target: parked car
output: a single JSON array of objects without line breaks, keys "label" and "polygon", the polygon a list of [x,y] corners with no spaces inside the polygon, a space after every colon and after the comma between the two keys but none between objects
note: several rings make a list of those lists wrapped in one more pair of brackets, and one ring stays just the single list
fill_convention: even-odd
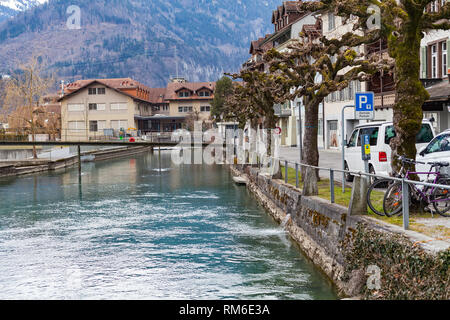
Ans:
[{"label": "parked car", "polygon": [[[449,129],[436,136],[427,146],[422,148],[419,152],[419,156],[417,158],[418,161],[423,162],[450,162],[450,129]],[[431,165],[427,164],[417,164],[416,169],[420,172],[429,172],[431,169]],[[450,174],[450,167],[446,167],[441,169],[442,173]],[[426,176],[421,175],[420,178],[426,178]]]},{"label": "parked car", "polygon": [[[374,122],[356,126],[345,148],[345,164],[346,170],[357,171],[364,171],[364,163],[361,156],[361,135],[370,135],[371,157],[369,164],[369,172],[375,174],[386,176],[392,171],[391,164],[391,149],[389,144],[392,138],[396,136],[395,130],[392,122]],[[432,124],[429,120],[424,120],[421,129],[416,138],[416,147],[419,151],[426,146],[435,136]],[[346,175],[346,181],[352,181],[353,177],[350,175]]]}]

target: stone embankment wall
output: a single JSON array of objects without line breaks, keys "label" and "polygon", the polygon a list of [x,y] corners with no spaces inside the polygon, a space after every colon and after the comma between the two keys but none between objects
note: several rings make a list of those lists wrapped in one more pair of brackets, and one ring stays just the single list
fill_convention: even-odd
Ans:
[{"label": "stone embankment wall", "polygon": [[[78,155],[67,157],[55,160],[37,159],[13,161],[0,160],[0,177],[5,176],[13,176],[29,174],[47,171],[56,170],[73,166],[78,163]],[[137,146],[135,147],[126,147],[95,151],[83,152],[82,151],[81,156],[92,155],[95,157],[94,161],[100,161],[119,158],[127,156],[151,151],[153,147],[147,147]]]},{"label": "stone embankment wall", "polygon": [[[394,264],[399,253],[390,252],[390,246],[394,243],[398,244],[397,249],[407,251],[404,257],[415,256],[418,249],[427,260],[434,261],[438,268],[444,268],[450,261],[447,255],[441,262],[439,254],[448,249],[448,243],[440,243],[442,247],[430,243],[430,238],[414,232],[405,232],[402,228],[382,222],[366,216],[349,216],[347,208],[317,197],[310,197],[302,196],[301,190],[287,184],[280,180],[271,178],[260,174],[258,169],[247,166],[230,167],[234,175],[246,175],[249,182],[247,186],[277,222],[288,222],[285,227],[293,239],[310,260],[331,279],[343,297],[361,296],[367,298],[417,298],[417,296],[402,296],[402,290],[410,290],[399,284],[395,284],[398,288],[394,295],[390,295],[395,277],[391,278],[383,275],[384,266],[380,265],[380,285],[385,287],[386,292],[374,290],[366,281],[370,280],[367,268],[372,264]],[[366,255],[355,251],[357,246],[363,247],[367,245],[359,240],[366,239],[370,244],[372,240],[364,235],[369,234],[375,238],[374,233],[379,235],[387,240],[384,244],[380,242],[380,252],[386,251],[384,258],[372,253],[362,261],[358,257]],[[449,272],[443,274],[442,278],[436,277],[433,283],[444,293],[436,298],[444,298],[448,287],[448,280]],[[411,245],[421,243],[411,251]],[[359,241],[355,247],[355,239]],[[374,287],[377,289],[376,278]]]},{"label": "stone embankment wall", "polygon": [[7,149],[1,150],[0,148],[0,161],[5,160],[14,160],[25,159],[29,158],[33,156],[33,150],[31,149]]}]

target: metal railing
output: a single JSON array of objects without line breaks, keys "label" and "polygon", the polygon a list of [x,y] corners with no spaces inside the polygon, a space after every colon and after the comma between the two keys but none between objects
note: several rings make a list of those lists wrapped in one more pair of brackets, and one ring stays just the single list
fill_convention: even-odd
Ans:
[{"label": "metal railing", "polygon": [[[403,203],[402,207],[403,219],[403,226],[405,230],[409,229],[410,220],[409,185],[411,184],[424,186],[445,189],[450,190],[450,185],[443,185],[419,181],[409,180],[404,178],[400,178],[378,175],[359,171],[355,171],[329,168],[309,165],[301,163],[284,160],[279,161],[284,164],[284,182],[288,184],[288,172],[289,164],[292,164],[295,169],[296,179],[296,188],[299,188],[299,168],[303,167],[317,170],[328,171],[330,179],[330,202],[335,204],[335,173],[349,174],[353,176],[365,177],[367,178],[388,179],[393,181],[402,182],[402,199]],[[342,187],[343,194],[345,192],[345,183]]]}]

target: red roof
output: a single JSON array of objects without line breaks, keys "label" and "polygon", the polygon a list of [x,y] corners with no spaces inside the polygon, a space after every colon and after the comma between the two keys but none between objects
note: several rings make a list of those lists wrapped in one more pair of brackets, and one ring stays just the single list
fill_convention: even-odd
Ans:
[{"label": "red roof", "polygon": [[165,103],[166,101],[165,97],[166,93],[166,88],[150,88],[149,99],[151,102],[156,104],[159,103]]},{"label": "red roof", "polygon": [[150,95],[153,89],[142,84],[130,78],[118,78],[116,79],[97,79],[79,80],[68,84],[64,86],[65,95],[58,100],[60,101],[66,97],[94,83],[98,83],[106,86],[117,91],[118,92],[139,100],[150,102],[150,99],[146,99],[141,96],[137,96],[123,91],[129,89],[135,90],[141,92],[145,91]]}]

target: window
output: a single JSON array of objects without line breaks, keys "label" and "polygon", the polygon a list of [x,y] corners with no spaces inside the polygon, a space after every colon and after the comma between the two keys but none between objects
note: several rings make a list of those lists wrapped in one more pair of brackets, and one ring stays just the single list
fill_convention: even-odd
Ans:
[{"label": "window", "polygon": [[128,110],[127,103],[111,103],[111,110],[127,110],[127,108]]},{"label": "window", "polygon": [[97,94],[101,95],[105,95],[106,93],[106,89],[104,88],[98,88],[97,90]]},{"label": "window", "polygon": [[187,113],[188,112],[192,112],[193,109],[192,106],[187,106],[183,107],[183,112]]},{"label": "window", "polygon": [[432,56],[432,78],[437,78],[437,46],[436,44],[431,46]]},{"label": "window", "polygon": [[[433,138],[433,133],[430,125],[428,124],[422,124],[421,131],[417,134],[416,139],[416,143],[419,144],[429,143]],[[393,126],[389,126],[387,127],[386,128],[385,139],[385,143],[388,144],[390,143],[391,139],[395,137],[397,135]]]},{"label": "window", "polygon": [[96,95],[97,93],[97,89],[95,88],[89,88],[88,90],[88,94],[91,95]]},{"label": "window", "polygon": [[92,132],[97,132],[98,130],[98,122],[96,121],[89,121],[89,131]]},{"label": "window", "polygon": [[183,112],[183,107],[178,107],[178,112],[181,113]]},{"label": "window", "polygon": [[351,81],[349,83],[348,89],[348,93],[349,99],[353,99],[354,97],[355,92],[354,89],[354,83],[355,82]]},{"label": "window", "polygon": [[201,112],[210,112],[210,106],[201,106]]},{"label": "window", "polygon": [[89,110],[95,111],[99,110],[97,111],[102,111],[106,109],[106,105],[105,104],[101,104],[91,103],[89,105]]},{"label": "window", "polygon": [[126,120],[111,120],[111,126],[114,130],[127,129],[128,127],[128,121]]},{"label": "window", "polygon": [[420,144],[425,143],[429,143],[433,138],[433,133],[430,125],[426,124],[423,124],[421,129],[419,133],[416,137],[416,143]]},{"label": "window", "polygon": [[208,91],[200,91],[199,94],[200,97],[207,97],[211,96],[211,93]]},{"label": "window", "polygon": [[438,10],[438,1],[436,0],[437,1],[432,1],[431,4],[431,12],[437,12]]},{"label": "window", "polygon": [[387,126],[385,130],[385,144],[390,144],[391,139],[395,137],[396,135],[395,131],[393,126]]},{"label": "window", "polygon": [[[362,137],[364,135],[369,135],[370,139],[370,145],[372,146],[376,146],[377,144],[379,129],[379,127],[372,127],[368,128],[362,128],[360,131],[360,137]],[[358,139],[357,145],[360,146],[361,146],[361,139]]]},{"label": "window", "polygon": [[444,77],[446,76],[448,71],[447,68],[448,68],[447,63],[447,44],[445,41],[441,43],[442,55],[442,77]]},{"label": "window", "polygon": [[69,112],[84,111],[84,104],[68,104],[68,110]]},{"label": "window", "polygon": [[98,120],[97,122],[97,126],[99,131],[102,130],[106,129],[106,120]]},{"label": "window", "polygon": [[334,29],[335,27],[335,17],[333,13],[328,13],[328,31],[330,31]]},{"label": "window", "polygon": [[450,134],[444,134],[446,135],[442,135],[435,138],[426,149],[425,152],[426,154],[438,152],[450,151]]},{"label": "window", "polygon": [[70,121],[69,120],[68,125],[69,130],[85,130],[85,122],[83,121]]},{"label": "window", "polygon": [[348,147],[355,147],[357,144],[357,142],[359,130],[357,130],[359,129],[355,130],[352,134],[348,143]]},{"label": "window", "polygon": [[190,96],[190,92],[188,91],[182,91],[178,93],[178,96],[182,98],[183,97],[188,97]]}]

